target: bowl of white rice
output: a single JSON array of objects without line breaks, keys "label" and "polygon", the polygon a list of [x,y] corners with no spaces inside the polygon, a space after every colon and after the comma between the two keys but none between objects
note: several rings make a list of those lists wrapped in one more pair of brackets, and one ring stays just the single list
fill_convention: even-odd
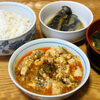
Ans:
[{"label": "bowl of white rice", "polygon": [[27,6],[26,5],[15,2],[0,2],[0,56],[9,55],[10,55],[19,47],[25,43],[31,40],[33,37],[35,33],[36,27],[36,17],[35,13],[32,9]]}]

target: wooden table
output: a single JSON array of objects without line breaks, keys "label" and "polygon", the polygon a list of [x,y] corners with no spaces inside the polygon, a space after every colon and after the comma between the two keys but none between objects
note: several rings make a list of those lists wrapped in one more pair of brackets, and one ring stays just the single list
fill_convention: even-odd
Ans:
[{"label": "wooden table", "polygon": [[[30,100],[32,99],[27,96],[17,88],[11,80],[8,73],[8,63],[10,56],[5,56],[7,57],[0,57],[0,100]],[[91,71],[89,79],[83,87],[73,95],[67,99],[65,100],[100,100],[100,75],[97,73],[91,68]],[[25,4],[32,8],[36,13],[37,17],[37,29],[35,39],[37,38],[41,38],[43,37],[40,29],[38,16],[39,14],[40,9],[46,4],[50,3],[51,2],[56,1],[54,0],[43,0],[45,1],[39,0],[15,0],[16,2],[20,2]],[[91,9],[94,15],[94,20],[98,19],[99,17],[100,19],[100,0],[73,0],[71,1],[76,1],[82,3]],[[78,43],[78,45],[86,54],[86,47],[85,43],[84,43],[80,45]],[[0,1],[4,1],[4,0],[0,0]],[[10,0],[8,1],[12,1],[14,0]],[[9,0],[6,0],[7,1]]]}]

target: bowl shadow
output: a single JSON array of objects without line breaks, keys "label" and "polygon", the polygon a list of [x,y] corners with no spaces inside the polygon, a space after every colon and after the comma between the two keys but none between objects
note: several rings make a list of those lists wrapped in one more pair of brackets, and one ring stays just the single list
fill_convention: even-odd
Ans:
[{"label": "bowl shadow", "polygon": [[90,79],[88,79],[86,83],[85,83],[83,87],[82,87],[75,93],[71,96],[68,98],[63,100],[80,100],[80,98],[85,97],[83,96],[87,93],[90,82]]},{"label": "bowl shadow", "polygon": [[[34,99],[26,94],[22,91],[19,89],[21,92],[25,97],[26,98],[28,99],[26,100],[36,100],[36,99]],[[40,100],[38,98],[37,100]]]},{"label": "bowl shadow", "polygon": [[83,45],[86,41],[85,37],[84,39],[83,39],[79,41],[74,43],[75,45],[79,46]]},{"label": "bowl shadow", "polygon": [[100,68],[96,65],[89,59],[90,61],[91,68],[97,73],[100,75]]},{"label": "bowl shadow", "polygon": [[2,62],[7,61],[5,62],[9,61],[9,60],[11,56],[11,55],[7,56],[0,56],[0,62]]}]

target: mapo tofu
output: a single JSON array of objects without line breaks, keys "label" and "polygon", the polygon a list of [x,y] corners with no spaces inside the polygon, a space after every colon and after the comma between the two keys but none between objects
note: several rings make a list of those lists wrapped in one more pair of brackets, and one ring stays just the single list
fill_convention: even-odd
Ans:
[{"label": "mapo tofu", "polygon": [[68,92],[74,89],[79,85],[82,80],[83,76],[83,68],[79,57],[74,55],[68,51],[63,47],[59,46],[55,46],[57,47],[49,47],[39,48],[32,51],[31,51],[22,57],[19,61],[16,67],[15,68],[14,73],[15,71],[15,77],[18,83],[24,88],[34,93],[45,95],[56,95]]}]

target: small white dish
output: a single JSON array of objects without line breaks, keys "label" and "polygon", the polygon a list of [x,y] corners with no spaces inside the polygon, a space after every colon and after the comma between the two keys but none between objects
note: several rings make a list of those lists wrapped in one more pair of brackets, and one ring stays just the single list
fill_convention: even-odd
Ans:
[{"label": "small white dish", "polygon": [[[67,41],[59,39],[51,38],[43,38],[45,39],[40,39],[34,40],[23,45],[16,50],[12,55],[9,61],[8,68],[9,73],[10,77],[16,86],[20,89],[26,94],[33,98],[37,99],[46,100],[61,100],[70,96],[75,92],[81,88],[86,82],[89,76],[90,72],[90,65],[89,61],[87,57],[82,50],[75,45]],[[24,55],[30,51],[36,49],[36,48],[49,47],[53,47],[56,46],[63,46],[70,52],[75,55],[79,56],[84,70],[84,73],[82,81],[78,87],[77,87],[73,90],[69,92],[63,94],[57,95],[41,95],[34,93],[31,92],[25,89],[20,85],[18,83],[15,78],[14,73],[14,69],[17,63],[20,59]]]},{"label": "small white dish", "polygon": [[[84,38],[85,37],[85,33],[88,26],[92,23],[93,19],[93,15],[90,9],[88,8],[84,5],[76,2],[70,1],[55,1],[57,2],[53,2],[48,4],[42,8],[39,14],[39,16],[40,26],[43,33],[46,37],[53,38],[58,38],[73,42],[79,41],[80,40]],[[62,6],[68,6],[72,9],[72,13],[78,16],[83,23],[85,27],[79,30],[73,31],[61,31],[53,29],[47,26],[46,24],[60,9],[61,11]]]}]

